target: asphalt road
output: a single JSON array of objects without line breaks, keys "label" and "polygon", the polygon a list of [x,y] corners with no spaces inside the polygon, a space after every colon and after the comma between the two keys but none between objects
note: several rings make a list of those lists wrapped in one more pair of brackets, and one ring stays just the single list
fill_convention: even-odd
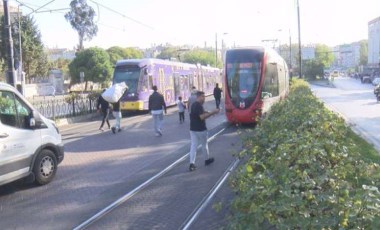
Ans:
[{"label": "asphalt road", "polygon": [[[79,123],[66,126],[60,128],[65,146],[65,159],[59,166],[56,177],[50,184],[39,187],[32,185],[28,185],[17,182],[0,187],[0,217],[1,229],[71,229],[99,210],[114,201],[114,199],[131,190],[189,151],[189,119],[186,113],[185,124],[180,124],[176,108],[171,108],[165,117],[162,137],[155,137],[151,116],[145,115],[129,117],[122,120],[123,130],[115,135],[109,130],[102,132],[98,130],[100,124],[100,120]],[[208,130],[215,130],[219,127],[225,125],[225,114],[220,113],[207,120]],[[206,103],[205,107],[211,110],[215,106],[213,100]],[[189,166],[185,162],[179,170],[187,172]]]},{"label": "asphalt road", "polygon": [[377,102],[373,90],[373,86],[369,84],[363,84],[358,80],[350,78],[339,78],[336,78],[334,82],[335,88],[322,87],[313,85],[311,87],[317,97],[324,101],[326,105],[343,116],[348,124],[352,126],[353,130],[361,135],[376,147],[380,153],[380,103]]}]

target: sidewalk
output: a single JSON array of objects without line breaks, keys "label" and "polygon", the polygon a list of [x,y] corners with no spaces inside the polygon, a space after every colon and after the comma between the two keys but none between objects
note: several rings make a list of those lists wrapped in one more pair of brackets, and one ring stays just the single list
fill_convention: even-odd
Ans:
[{"label": "sidewalk", "polygon": [[[74,117],[64,118],[60,118],[55,121],[55,122],[58,127],[61,127],[76,123],[88,121],[95,121],[97,120],[101,121],[101,115],[96,112],[88,114]],[[212,95],[206,97],[205,108],[209,108],[211,109],[215,105],[215,101]],[[168,107],[168,115],[179,112],[178,111],[176,104],[175,106],[172,106]],[[140,117],[145,116],[150,116],[150,114],[149,113],[143,114],[142,111],[140,115],[133,116],[123,117],[123,119],[140,116]],[[185,116],[188,121],[188,113],[186,108],[185,115]],[[221,104],[223,108],[224,106],[224,100],[222,98]],[[111,119],[109,120],[113,120],[113,116],[111,114]],[[219,113],[224,114],[224,110]]]}]

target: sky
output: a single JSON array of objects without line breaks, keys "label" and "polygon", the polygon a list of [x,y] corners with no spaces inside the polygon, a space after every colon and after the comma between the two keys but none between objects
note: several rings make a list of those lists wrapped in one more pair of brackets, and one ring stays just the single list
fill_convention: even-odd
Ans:
[{"label": "sky", "polygon": [[[154,0],[87,0],[88,4],[93,7],[96,13],[95,21],[98,26],[98,34],[90,41],[84,41],[85,48],[96,46],[106,49],[113,46],[147,48],[156,45],[169,43],[173,45],[215,46],[215,41],[221,46],[222,40],[227,47],[235,46],[273,45],[273,42],[262,42],[262,40],[277,40],[276,46],[289,42],[290,36],[293,43],[298,42],[297,9],[297,0]],[[305,45],[319,43],[334,46],[353,42],[368,38],[368,22],[380,16],[380,0],[299,0],[301,28],[301,43]],[[64,14],[69,11],[70,0],[9,0],[9,5],[17,6],[22,3],[20,7],[24,15],[29,13],[33,16],[40,31],[44,45],[49,48],[64,48],[73,49],[78,43],[78,34],[64,18]],[[46,6],[35,12],[31,11],[37,9],[46,4]]]}]

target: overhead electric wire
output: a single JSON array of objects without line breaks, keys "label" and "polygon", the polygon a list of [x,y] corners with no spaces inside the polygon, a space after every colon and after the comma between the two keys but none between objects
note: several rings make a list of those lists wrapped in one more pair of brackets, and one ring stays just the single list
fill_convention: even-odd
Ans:
[{"label": "overhead electric wire", "polygon": [[47,3],[33,11],[28,14],[27,16],[31,14],[36,12],[37,13],[39,9],[40,9],[50,4],[55,1],[57,0],[51,0],[51,1]]},{"label": "overhead electric wire", "polygon": [[108,10],[117,14],[134,22],[141,25],[151,29],[154,30],[154,28],[137,20],[125,15],[125,14],[119,12],[113,9],[111,9],[111,8],[101,4],[93,0],[88,0]]},{"label": "overhead electric wire", "polygon": [[[15,1],[21,5],[19,6],[24,6],[32,10],[27,16],[34,13],[42,13],[49,12],[51,13],[55,11],[58,11],[67,10],[71,8],[50,9],[45,8],[48,5],[57,0],[53,0],[47,3],[42,6],[38,6],[31,4],[30,5],[20,1],[16,0]],[[38,10],[43,8],[47,9],[39,12]],[[37,9],[32,8],[31,5],[38,7]],[[59,13],[61,13],[60,11]]]}]

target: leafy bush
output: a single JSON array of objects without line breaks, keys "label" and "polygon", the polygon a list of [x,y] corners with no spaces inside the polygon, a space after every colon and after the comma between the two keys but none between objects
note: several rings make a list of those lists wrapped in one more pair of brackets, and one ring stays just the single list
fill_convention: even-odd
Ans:
[{"label": "leafy bush", "polygon": [[380,194],[378,188],[380,181],[377,172],[380,166],[369,159],[363,158],[359,148],[349,134],[352,130],[344,124],[344,120],[325,108],[322,102],[318,101],[313,95],[307,84],[301,80],[292,81],[291,91],[287,99],[280,102],[273,106],[269,115],[258,124],[254,134],[245,139],[245,150],[240,155],[248,158],[245,165],[241,167],[231,182],[232,187],[238,194],[233,203],[233,214],[228,227],[232,229],[265,229],[274,227],[276,229],[380,229]]},{"label": "leafy bush", "polygon": [[71,93],[65,96],[65,99],[66,103],[71,104],[75,102],[73,101],[79,100],[81,97],[79,93],[75,92],[71,92]]},{"label": "leafy bush", "polygon": [[96,101],[102,93],[102,91],[93,91],[88,94],[88,98],[93,101]]}]

